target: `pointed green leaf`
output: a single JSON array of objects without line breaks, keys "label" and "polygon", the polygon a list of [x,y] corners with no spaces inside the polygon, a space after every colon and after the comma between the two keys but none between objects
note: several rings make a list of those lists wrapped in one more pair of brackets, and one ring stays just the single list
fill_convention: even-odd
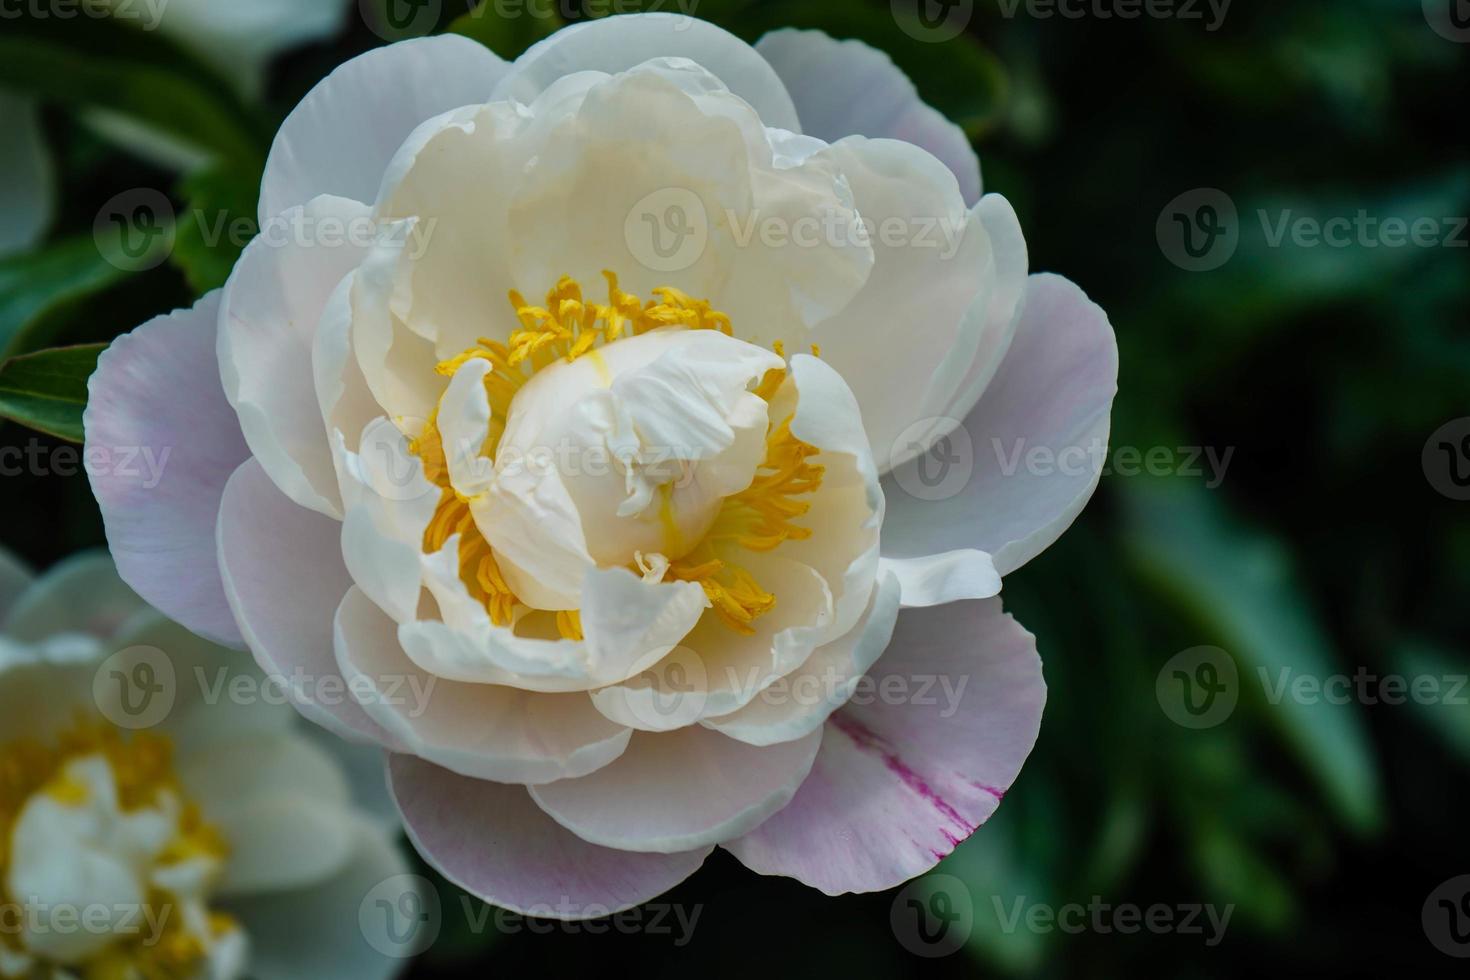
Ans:
[{"label": "pointed green leaf", "polygon": [[96,344],[58,348],[12,358],[0,367],[0,416],[57,437],[79,443],[83,441],[82,414],[87,402],[87,381],[95,371],[98,358],[107,345]]}]

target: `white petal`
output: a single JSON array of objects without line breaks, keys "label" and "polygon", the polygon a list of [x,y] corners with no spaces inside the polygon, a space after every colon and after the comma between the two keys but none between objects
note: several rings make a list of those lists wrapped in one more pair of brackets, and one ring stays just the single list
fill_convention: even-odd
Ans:
[{"label": "white petal", "polygon": [[768,62],[742,41],[717,26],[689,16],[665,13],[612,16],[584,22],[560,31],[525,51],[496,89],[494,98],[513,98],[527,103],[561,77],[580,71],[621,72],[649,60],[663,57],[688,58],[717,76],[732,91],[754,107],[765,125],[800,133],[798,116],[784,84]]},{"label": "white petal", "polygon": [[899,584],[893,576],[884,576],[863,617],[847,635],[816,650],[800,667],[760,694],[755,700],[732,714],[703,721],[704,725],[728,736],[755,745],[767,745],[800,738],[820,727],[829,716],[849,700],[861,679],[888,647],[899,613]]},{"label": "white petal", "polygon": [[338,664],[369,715],[395,734],[403,747],[426,760],[472,778],[527,784],[585,775],[610,762],[626,748],[630,733],[600,716],[583,694],[538,694],[495,685],[460,683],[425,674],[405,655],[396,638],[394,624],[358,590],[350,590],[337,613],[335,636]]},{"label": "white petal", "polygon": [[73,555],[47,571],[13,605],[3,624],[3,632],[11,641],[36,642],[60,633],[84,633],[103,640],[113,637],[133,615],[146,608],[146,604],[119,576],[111,557],[102,550]]},{"label": "white petal", "polygon": [[836,40],[820,31],[785,29],[766,34],[755,48],[775,68],[794,98],[804,132],[832,144],[850,135],[903,140],[923,148],[943,162],[957,177],[966,202],[972,205],[981,195],[980,163],[964,131],[922,101],[915,86],[887,54],[856,40]]},{"label": "white petal", "polygon": [[[936,500],[923,499],[902,489],[914,474],[901,471],[884,478],[888,507],[883,530],[884,557],[907,558],[941,554],[966,545],[990,554],[999,573],[1005,575],[1050,546],[1079,514],[1097,485],[1105,456],[1118,368],[1116,341],[1105,314],[1072,283],[1052,275],[1032,276],[1015,339],[995,379],[964,423],[973,451],[973,472],[955,495]],[[916,472],[918,460],[904,465]]]},{"label": "white petal", "polygon": [[879,563],[883,572],[894,576],[901,585],[904,607],[920,607],[938,605],[961,600],[989,598],[1000,593],[1001,579],[989,554],[973,549],[960,549],[936,555],[910,558],[884,558]]},{"label": "white petal", "polygon": [[355,228],[357,234],[370,233],[368,207],[343,198],[321,197],[279,215],[247,246],[225,286],[221,301],[218,357],[224,391],[238,414],[250,450],[286,495],[302,505],[340,519],[341,505],[334,465],[312,375],[313,336],[329,297],[340,281],[364,260],[369,249],[344,231]]},{"label": "white petal", "polygon": [[675,853],[726,840],[749,831],[789,802],[810,769],[821,740],[820,729],[801,739],[758,749],[699,726],[663,734],[637,733],[621,758],[589,776],[530,788],[532,797],[554,820],[586,841],[608,847],[658,853]]},{"label": "white petal", "polygon": [[374,201],[388,163],[409,134],[422,122],[453,108],[484,102],[510,66],[479,43],[453,34],[410,40],[376,49],[342,65],[317,85],[287,118],[276,137],[267,161],[258,212],[262,227],[273,216],[325,193],[366,202]]}]

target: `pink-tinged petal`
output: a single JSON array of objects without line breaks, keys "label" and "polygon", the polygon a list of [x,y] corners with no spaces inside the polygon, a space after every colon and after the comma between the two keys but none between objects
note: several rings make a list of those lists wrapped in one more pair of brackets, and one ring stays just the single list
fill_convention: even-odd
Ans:
[{"label": "pink-tinged petal", "polygon": [[455,34],[409,40],[372,50],[340,66],[310,92],[282,124],[267,160],[259,207],[260,225],[288,209],[326,193],[365,202],[374,201],[390,160],[417,126],[449,110],[486,101],[510,66],[484,46]]},{"label": "pink-tinged petal", "polygon": [[192,309],[158,317],[112,343],[89,382],[89,402],[83,416],[89,479],[103,518],[109,545],[121,577],[145,600],[192,631],[221,643],[239,647],[241,638],[223,592],[216,555],[215,528],[222,492],[231,474],[250,456],[238,422],[221,388],[215,350],[220,293],[203,296]]},{"label": "pink-tinged petal", "polygon": [[404,750],[471,778],[526,784],[585,775],[612,761],[625,750],[631,732],[603,718],[584,693],[541,694],[506,686],[448,681],[423,672],[407,657],[397,639],[397,625],[355,586],[342,602],[336,616],[336,653],[339,666],[368,715],[394,735]]},{"label": "pink-tinged petal", "polygon": [[582,839],[608,847],[662,853],[676,853],[727,840],[750,831],[789,802],[809,772],[823,736],[820,728],[803,738],[766,747],[751,746],[700,726],[667,733],[637,732],[622,757],[591,775],[530,788],[532,799],[555,820]]},{"label": "pink-tinged petal", "polygon": [[755,49],[774,67],[794,99],[804,133],[831,143],[852,135],[902,140],[920,146],[946,164],[955,173],[967,204],[972,205],[981,197],[980,162],[963,130],[922,101],[914,84],[886,53],[855,40],[837,40],[820,31],[784,29],[763,36]]},{"label": "pink-tinged petal", "polygon": [[248,646],[262,669],[280,681],[303,716],[353,741],[370,741],[392,747],[395,743],[362,709],[349,693],[335,661],[333,646],[333,615],[352,583],[341,557],[340,523],[295,504],[279,491],[256,460],[242,464],[226,486],[220,510],[217,536],[224,590]]},{"label": "pink-tinged petal", "polygon": [[[990,817],[1018,774],[1038,735],[1046,691],[1033,637],[1002,611],[999,598],[903,612],[888,653],[870,674],[872,685],[828,720],[822,748],[811,773],[791,804],[747,836],[724,845],[746,866],[760,873],[790,876],[830,894],[888,889],[929,869]],[[907,695],[901,702],[883,691],[901,689],[890,678],[899,678]]]},{"label": "pink-tinged petal", "polygon": [[495,99],[512,98],[527,104],[560,78],[581,71],[622,72],[655,58],[688,58],[718,77],[732,92],[754,106],[765,125],[800,133],[798,114],[785,85],[772,66],[745,42],[709,22],[673,12],[609,16],[573,25],[536,44],[519,57],[496,90]]},{"label": "pink-tinged petal", "polygon": [[343,198],[321,197],[278,216],[246,247],[223,290],[218,345],[219,367],[226,396],[236,409],[250,450],[283,492],[301,505],[340,519],[341,505],[333,457],[315,388],[311,364],[314,333],[333,289],[365,258],[372,242],[369,207]]},{"label": "pink-tinged petal", "polygon": [[411,841],[423,857],[450,881],[491,904],[521,913],[566,920],[597,917],[637,906],[667,891],[698,869],[712,848],[706,847],[673,854],[637,853],[596,846],[560,826],[537,807],[523,787],[465,778],[410,756],[392,756],[389,765],[389,780]]},{"label": "pink-tinged petal", "polygon": [[884,558],[912,558],[943,554],[960,545],[988,552],[1001,576],[1011,573],[1052,544],[1081,512],[1097,486],[1107,451],[1111,406],[1117,388],[1118,356],[1114,333],[1105,313],[1075,285],[1060,277],[1044,273],[1030,278],[1016,335],[995,377],[952,439],[966,441],[973,451],[973,472],[955,494],[939,500],[924,499],[904,488],[924,486],[919,468],[924,458],[907,463],[883,479],[888,507],[881,539]]}]

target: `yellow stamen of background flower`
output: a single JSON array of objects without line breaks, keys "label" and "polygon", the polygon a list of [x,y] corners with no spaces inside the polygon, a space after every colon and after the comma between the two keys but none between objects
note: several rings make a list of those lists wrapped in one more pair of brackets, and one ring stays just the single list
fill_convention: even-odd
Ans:
[{"label": "yellow stamen of background flower", "polygon": [[[176,835],[160,854],[159,863],[166,866],[200,858],[222,862],[229,856],[228,844],[183,792],[173,765],[173,745],[168,738],[148,732],[124,733],[110,724],[82,716],[51,744],[25,737],[0,746],[0,883],[8,878],[15,824],[29,800],[42,793],[64,806],[81,806],[89,802],[89,788],[65,770],[72,761],[99,756],[111,769],[121,810],[131,812],[161,805],[168,795],[182,806]],[[161,911],[175,903],[168,894],[153,888],[148,897],[151,919],[168,923],[159,942],[149,942],[145,936],[124,936],[79,968],[86,980],[187,980],[195,976],[206,951],[199,938],[188,933],[181,916],[163,916]],[[19,935],[0,930],[0,943],[17,953],[23,952]],[[234,921],[221,913],[211,917],[216,929],[234,928]]]}]

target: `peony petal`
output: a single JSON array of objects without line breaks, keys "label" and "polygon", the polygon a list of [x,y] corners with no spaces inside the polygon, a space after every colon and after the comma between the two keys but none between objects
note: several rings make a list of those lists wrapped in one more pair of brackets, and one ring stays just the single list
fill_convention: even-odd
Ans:
[{"label": "peony petal", "polygon": [[257,94],[270,59],[281,51],[309,42],[325,39],[341,32],[350,3],[343,0],[252,0],[248,3],[231,3],[218,0],[167,0],[166,17],[159,6],[156,26],[163,33],[204,56],[251,97]]},{"label": "peony petal", "polygon": [[410,40],[372,50],[340,66],[310,92],[284,122],[275,139],[267,161],[259,206],[259,220],[262,227],[274,216],[325,193],[365,202],[375,201],[382,177],[394,154],[418,125],[450,109],[485,102],[496,84],[509,71],[509,65],[478,42],[449,34]]},{"label": "peony petal", "polygon": [[88,386],[89,400],[83,416],[89,479],[101,511],[111,551],[121,577],[149,603],[195,632],[223,644],[240,645],[241,637],[223,593],[216,554],[215,527],[225,482],[249,455],[237,418],[221,388],[215,348],[220,296],[217,291],[202,298],[193,309],[158,317],[115,341],[102,356]]},{"label": "peony petal", "polygon": [[[830,894],[887,889],[931,868],[991,815],[1016,777],[1039,732],[1046,691],[1033,637],[1002,611],[999,599],[902,612],[889,652],[870,674],[871,686],[829,719],[822,748],[811,774],[789,806],[748,835],[724,846],[757,873],[787,875]],[[899,680],[902,702],[885,693],[889,679]]]},{"label": "peony petal", "polygon": [[904,607],[926,607],[964,600],[989,598],[1000,594],[1002,582],[990,556],[983,552],[971,549],[962,549],[935,555],[909,559],[883,558],[879,566],[887,573],[895,576],[900,584]]},{"label": "peony petal", "polygon": [[903,489],[917,485],[917,459],[883,479],[888,505],[882,540],[884,557],[911,558],[946,553],[962,543],[989,553],[1002,576],[1020,567],[1056,540],[1082,510],[1096,487],[1107,450],[1111,407],[1117,384],[1118,358],[1114,335],[1105,313],[1069,281],[1053,275],[1032,276],[1014,341],[996,376],[962,426],[973,449],[973,473],[960,491],[945,499],[927,501]]},{"label": "peony petal", "polygon": [[340,519],[341,507],[337,479],[312,373],[313,335],[336,285],[365,259],[371,242],[370,212],[366,205],[341,198],[321,197],[276,216],[245,249],[222,292],[218,356],[224,391],[238,413],[246,441],[257,460],[287,496],[303,506]]},{"label": "peony petal", "polygon": [[699,868],[711,849],[706,847],[675,854],[635,853],[592,845],[557,824],[534,804],[522,787],[469,779],[405,755],[390,759],[390,780],[410,838],[422,856],[451,882],[495,905],[525,914],[564,919],[599,917],[637,906],[672,888]]},{"label": "peony petal", "polygon": [[337,613],[335,633],[338,664],[368,714],[393,733],[403,748],[424,759],[471,778],[526,784],[584,775],[604,766],[624,751],[631,733],[601,717],[584,694],[539,694],[496,685],[460,683],[425,674],[405,655],[396,637],[395,624],[357,588],[350,589]]},{"label": "peony petal", "polygon": [[862,677],[887,648],[898,617],[900,589],[896,577],[884,575],[864,615],[848,634],[816,650],[802,666],[762,692],[755,700],[734,713],[702,722],[705,726],[752,745],[768,745],[803,737],[821,726],[831,714],[849,700]]},{"label": "peony petal", "polygon": [[38,105],[13,93],[0,91],[0,118],[3,122],[4,136],[0,141],[0,256],[29,248],[40,240],[50,224],[55,206],[55,190],[50,158],[41,126]]},{"label": "peony petal", "polygon": [[395,842],[375,826],[359,817],[341,821],[336,833],[350,845],[349,857],[340,873],[314,887],[233,899],[225,903],[224,909],[238,919],[251,941],[248,975],[258,980],[389,980],[403,971],[404,960],[377,950],[364,933],[363,905],[384,882],[396,882],[411,871]]},{"label": "peony petal", "polygon": [[591,775],[530,788],[532,797],[552,818],[582,839],[608,847],[668,854],[701,847],[745,834],[788,803],[808,774],[823,736],[820,729],[800,739],[759,749],[699,726],[668,733],[636,733],[623,756]]},{"label": "peony petal", "polygon": [[35,576],[31,570],[21,559],[4,548],[0,548],[0,623],[4,621],[15,604],[35,581]]},{"label": "peony petal", "polygon": [[78,713],[94,711],[93,683],[99,662],[105,657],[106,648],[95,638],[78,634],[70,634],[23,646],[0,635],[0,744],[23,738],[48,741],[72,724]]},{"label": "peony petal", "polygon": [[226,488],[220,510],[217,536],[224,590],[248,646],[263,670],[282,683],[302,715],[352,741],[372,741],[391,747],[392,741],[347,693],[333,654],[332,622],[336,608],[352,583],[341,558],[339,523],[293,503],[278,490],[258,463],[252,460],[239,467]]},{"label": "peony petal", "polygon": [[0,629],[8,639],[20,642],[37,642],[61,633],[84,633],[104,641],[113,637],[133,615],[148,607],[119,576],[113,562],[106,552],[93,551],[74,555],[51,568],[18,598]]},{"label": "peony petal", "polygon": [[943,162],[957,177],[966,203],[972,205],[981,197],[980,163],[964,131],[922,101],[915,86],[887,54],[856,40],[836,40],[820,31],[784,29],[767,34],[756,45],[756,49],[775,69],[794,98],[804,133],[832,143],[852,135],[901,140],[921,147]]},{"label": "peony petal", "polygon": [[580,71],[622,72],[655,58],[687,58],[717,76],[728,88],[755,108],[765,125],[800,133],[800,124],[791,96],[774,69],[749,45],[716,25],[682,14],[648,13],[610,16],[573,25],[530,47],[515,63],[495,90],[494,99],[513,98],[526,104],[562,77]]}]

